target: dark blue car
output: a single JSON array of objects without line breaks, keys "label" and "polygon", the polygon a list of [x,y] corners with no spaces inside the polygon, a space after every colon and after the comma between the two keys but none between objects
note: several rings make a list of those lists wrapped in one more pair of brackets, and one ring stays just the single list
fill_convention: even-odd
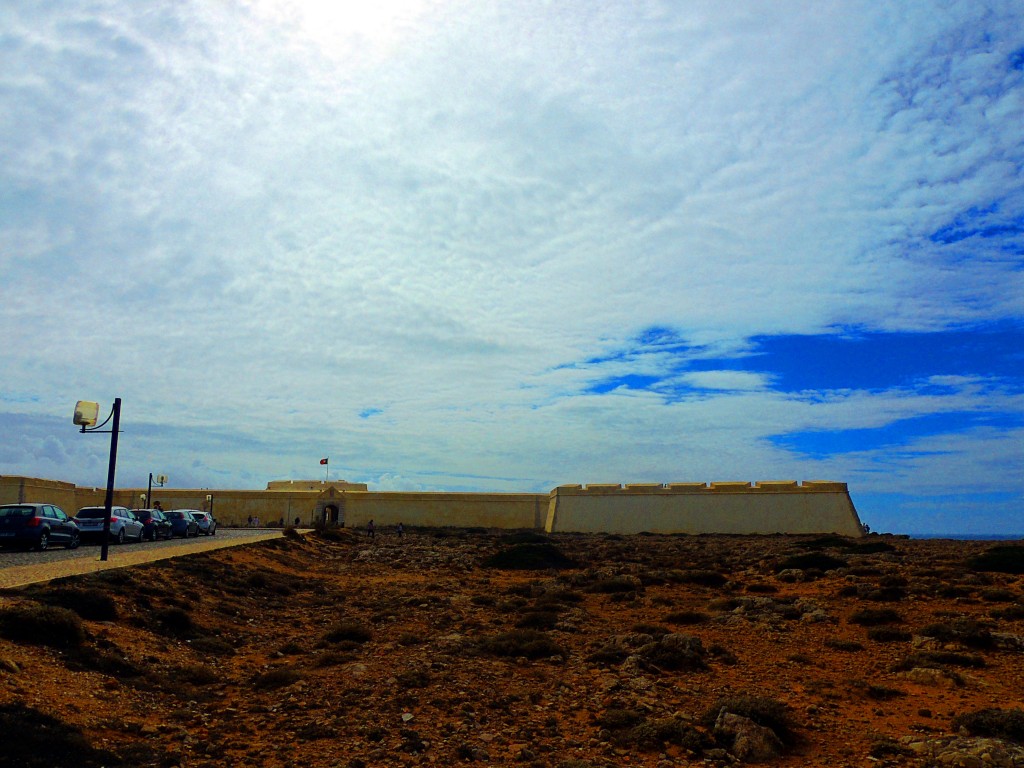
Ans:
[{"label": "dark blue car", "polygon": [[131,510],[143,525],[143,537],[151,541],[155,541],[160,538],[169,539],[173,536],[173,528],[165,513],[157,509],[136,509]]},{"label": "dark blue car", "polygon": [[18,546],[46,550],[51,543],[59,543],[70,549],[78,548],[80,541],[80,532],[76,522],[58,507],[50,504],[30,503],[0,505],[0,545]]},{"label": "dark blue car", "polygon": [[165,511],[164,515],[171,524],[172,535],[184,538],[194,537],[198,536],[198,524],[191,514],[191,510],[181,509]]}]

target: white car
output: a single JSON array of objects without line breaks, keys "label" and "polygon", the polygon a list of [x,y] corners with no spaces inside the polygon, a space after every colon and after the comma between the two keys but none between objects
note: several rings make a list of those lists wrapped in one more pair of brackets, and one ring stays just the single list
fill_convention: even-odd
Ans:
[{"label": "white car", "polygon": [[[110,539],[120,544],[129,539],[140,542],[143,540],[144,526],[128,508],[116,506],[111,508]],[[86,507],[79,510],[75,518],[79,528],[82,540],[95,539],[102,539],[104,525],[105,507]]]}]

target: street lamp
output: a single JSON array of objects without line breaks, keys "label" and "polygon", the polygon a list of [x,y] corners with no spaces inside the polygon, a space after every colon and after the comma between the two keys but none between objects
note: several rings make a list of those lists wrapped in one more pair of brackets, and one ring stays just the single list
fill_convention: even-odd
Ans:
[{"label": "street lamp", "polygon": [[[121,398],[117,397],[114,401],[110,415],[101,423],[97,425],[99,410],[99,404],[91,401],[78,401],[75,407],[73,423],[81,427],[81,433],[111,433],[109,457],[107,482],[104,508],[105,509],[100,561],[108,560],[108,550],[114,485],[121,405]],[[112,419],[111,430],[101,429]]]},{"label": "street lamp", "polygon": [[214,498],[212,494],[206,494],[206,500],[209,505],[209,513],[211,518],[213,518]]},{"label": "street lamp", "polygon": [[[153,473],[149,473],[149,477],[147,493],[145,499],[148,505],[152,495],[152,488],[154,484],[154,477]],[[168,479],[166,475],[158,474],[155,478],[155,484],[159,487],[163,487]]]}]

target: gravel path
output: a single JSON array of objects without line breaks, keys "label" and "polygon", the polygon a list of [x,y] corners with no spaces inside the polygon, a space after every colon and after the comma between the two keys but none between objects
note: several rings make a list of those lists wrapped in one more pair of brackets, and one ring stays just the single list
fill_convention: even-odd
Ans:
[{"label": "gravel path", "polygon": [[5,549],[0,551],[0,590],[60,578],[150,562],[188,554],[241,545],[281,537],[281,529],[219,529],[215,536],[202,536],[191,539],[175,539],[152,542],[130,543],[122,545],[111,544],[108,548],[108,561],[100,561],[101,548],[99,544],[85,544],[74,550],[56,548],[42,552]]}]

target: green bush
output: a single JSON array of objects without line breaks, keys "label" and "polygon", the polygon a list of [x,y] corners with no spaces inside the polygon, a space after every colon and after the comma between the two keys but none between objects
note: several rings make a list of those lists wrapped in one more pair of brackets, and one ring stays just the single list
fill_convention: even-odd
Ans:
[{"label": "green bush", "polygon": [[0,636],[12,641],[58,648],[78,649],[85,640],[85,631],[80,617],[72,611],[62,607],[34,604],[8,606],[0,610]]}]

